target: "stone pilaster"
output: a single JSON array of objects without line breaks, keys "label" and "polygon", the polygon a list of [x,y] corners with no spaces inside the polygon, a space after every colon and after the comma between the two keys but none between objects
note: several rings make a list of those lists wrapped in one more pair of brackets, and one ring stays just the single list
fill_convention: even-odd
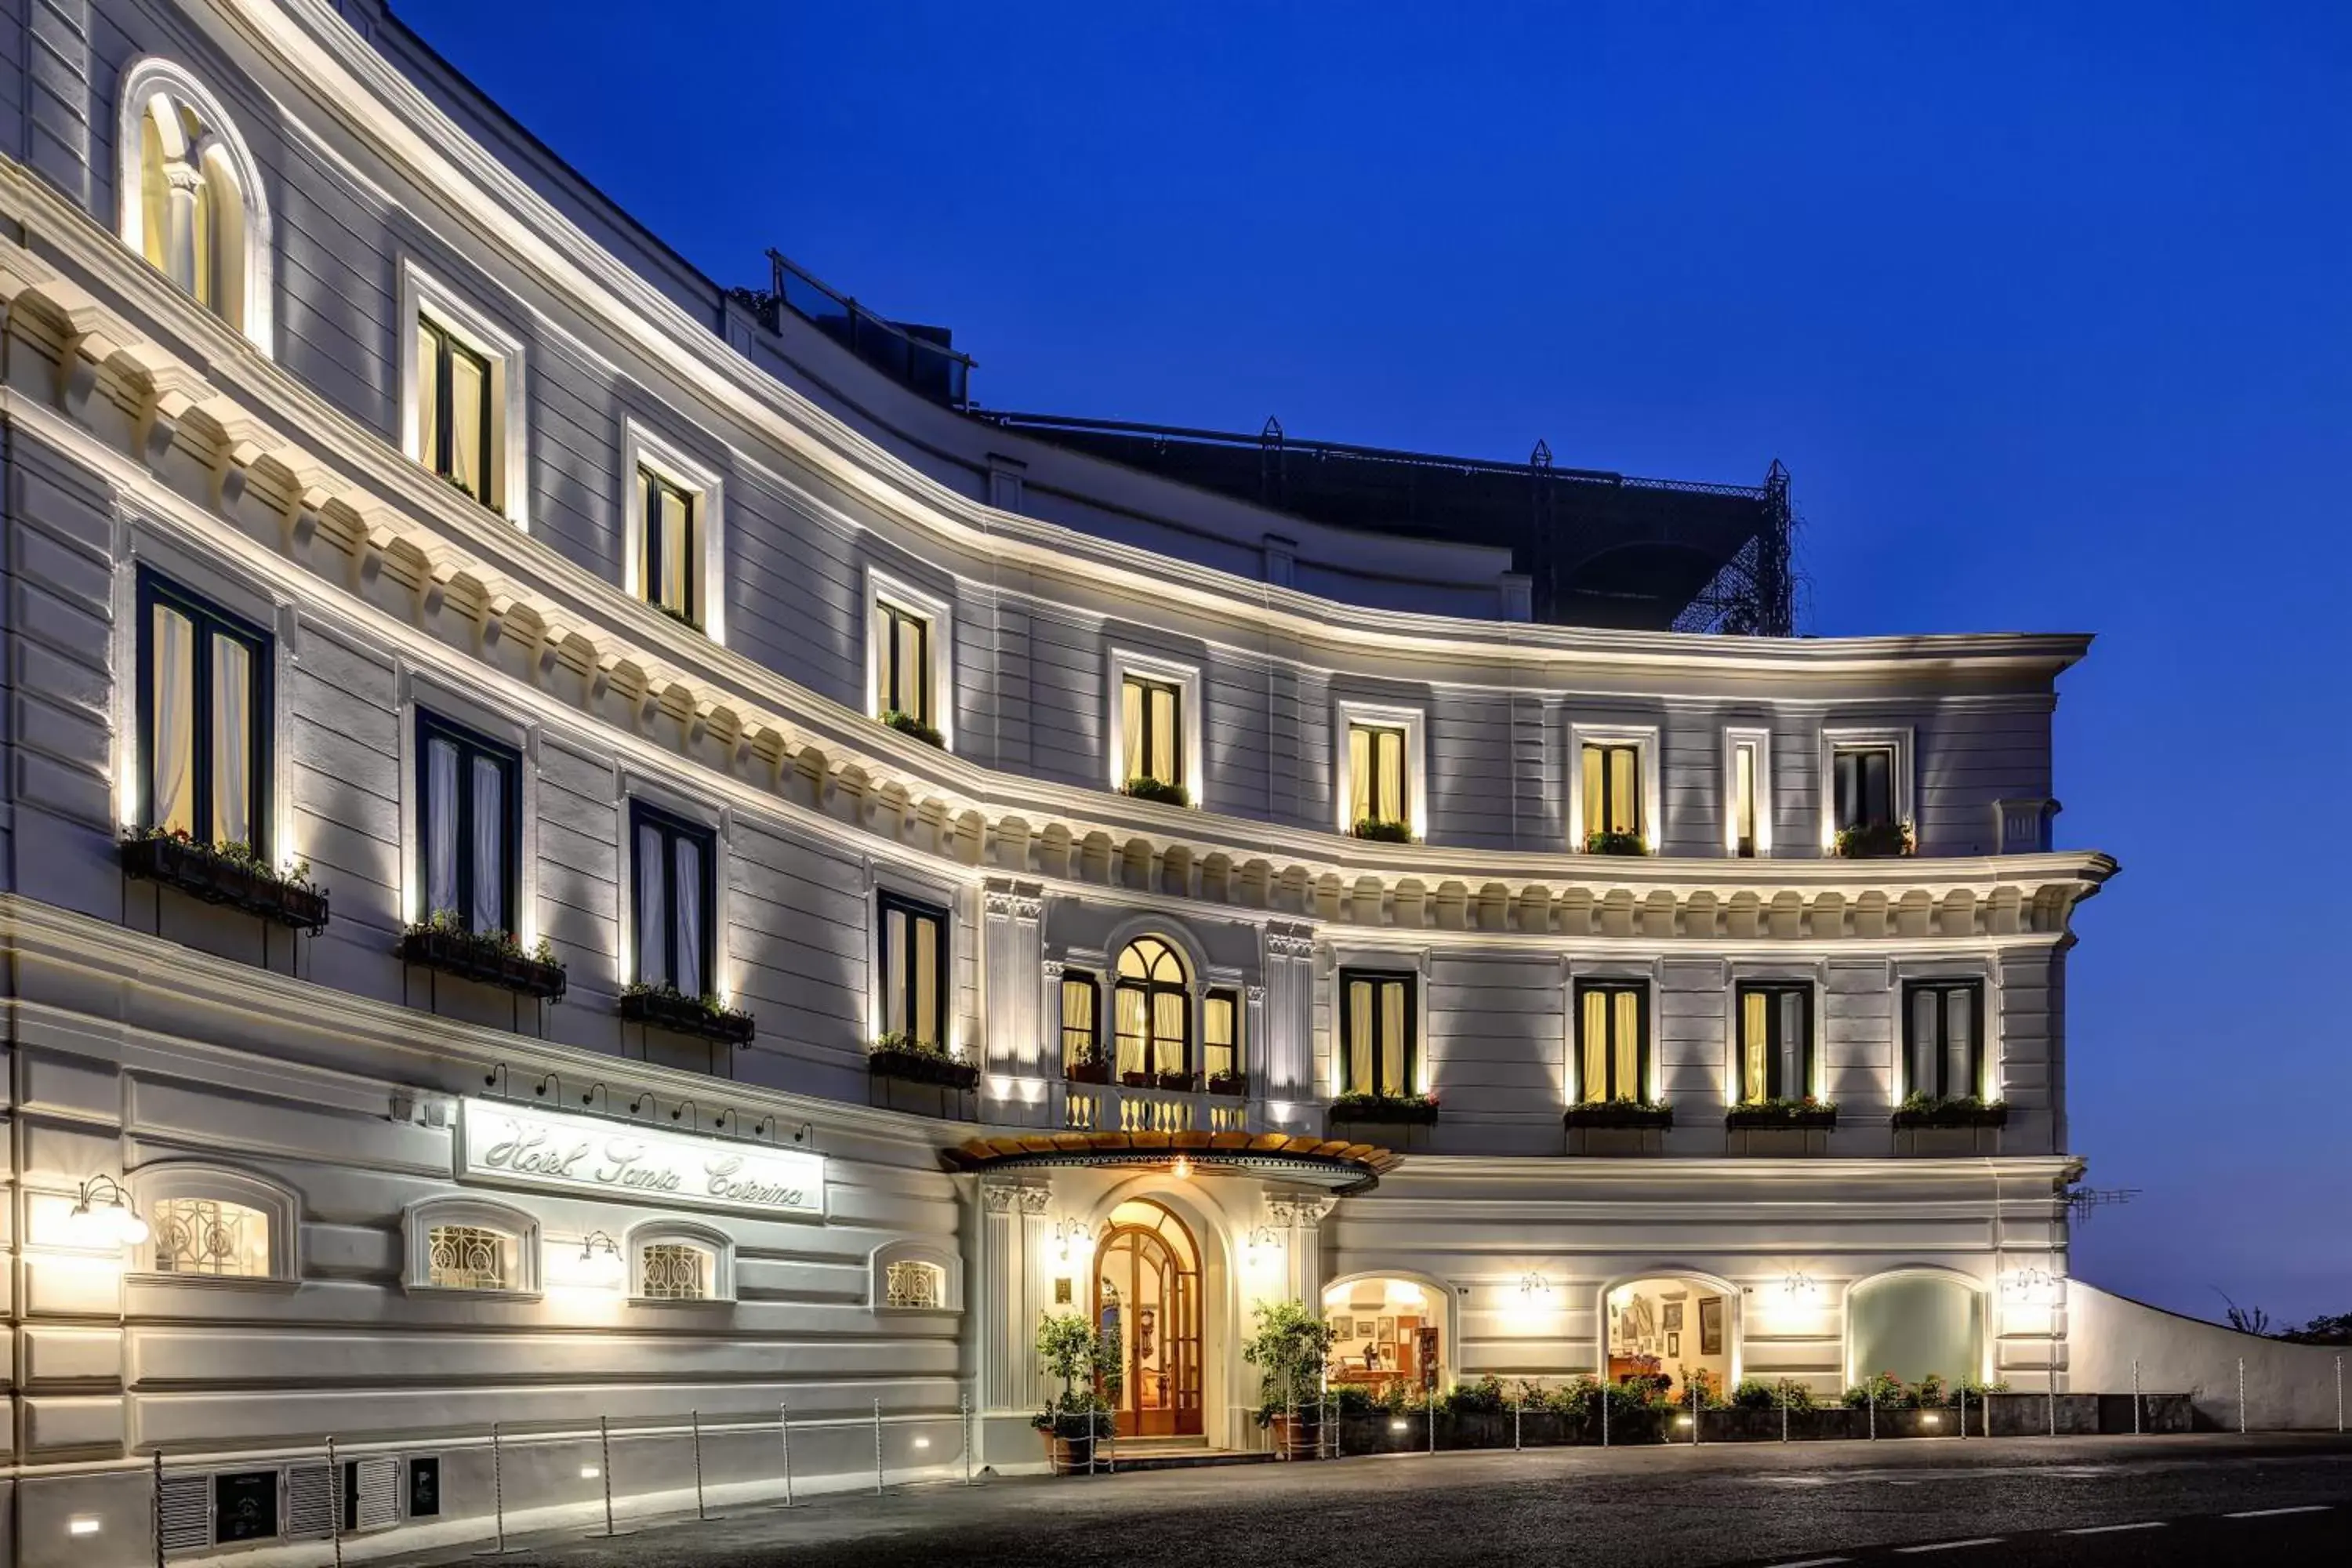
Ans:
[{"label": "stone pilaster", "polygon": [[1335,1205],[1335,1200],[1321,1194],[1287,1194],[1271,1196],[1266,1205],[1276,1226],[1283,1232],[1286,1259],[1285,1294],[1318,1311],[1324,1277],[1321,1224]]},{"label": "stone pilaster", "polygon": [[1044,1059],[1038,976],[1041,961],[1040,921],[1043,908],[1041,885],[992,878],[984,890],[982,933],[986,993],[984,1063],[989,1070],[1024,1078],[1039,1076]]},{"label": "stone pilaster", "polygon": [[1313,1006],[1315,940],[1311,926],[1276,922],[1266,926],[1263,1001],[1255,1005],[1264,1048],[1265,1094],[1269,1100],[1298,1102],[1318,1099],[1314,1070]]},{"label": "stone pilaster", "polygon": [[1034,1349],[1036,1325],[1041,1317],[1050,1311],[1079,1310],[1072,1306],[1057,1306],[1052,1300],[1054,1271],[1045,1261],[1052,1231],[1050,1188],[1042,1184],[1022,1187],[1019,1197],[1022,1288],[1019,1331],[1021,1337],[1018,1391],[1021,1404],[1033,1406],[1042,1402],[1044,1384]]}]

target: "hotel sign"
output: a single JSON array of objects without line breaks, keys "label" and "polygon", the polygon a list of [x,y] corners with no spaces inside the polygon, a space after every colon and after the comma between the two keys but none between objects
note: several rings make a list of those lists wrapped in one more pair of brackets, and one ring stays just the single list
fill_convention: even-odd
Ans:
[{"label": "hotel sign", "polygon": [[823,1218],[824,1212],[824,1160],[814,1153],[722,1141],[617,1121],[470,1097],[462,1102],[457,1173],[459,1179],[662,1204],[687,1205],[781,1218]]}]

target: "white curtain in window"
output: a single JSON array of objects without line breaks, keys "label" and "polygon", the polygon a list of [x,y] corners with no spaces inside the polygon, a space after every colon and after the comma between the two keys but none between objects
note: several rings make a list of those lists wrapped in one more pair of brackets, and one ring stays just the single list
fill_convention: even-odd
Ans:
[{"label": "white curtain in window", "polygon": [[1975,1095],[1980,1092],[1974,1069],[1977,1023],[1973,1016],[1974,994],[1965,988],[1953,990],[1946,994],[1946,1056],[1945,1093],[1955,1096]]},{"label": "white curtain in window", "polygon": [[1148,776],[1149,766],[1144,752],[1144,712],[1146,698],[1145,689],[1139,681],[1130,679],[1122,683],[1122,721],[1123,776],[1127,781]]},{"label": "white curtain in window", "polygon": [[700,843],[682,836],[675,840],[676,869],[675,889],[677,971],[673,983],[688,994],[701,994],[708,989],[704,957],[706,936],[704,926],[702,850]]},{"label": "white curtain in window", "polygon": [[1934,1095],[1940,1093],[1937,1071],[1939,1042],[1937,1032],[1937,995],[1932,989],[1923,988],[1913,993],[1912,1047],[1908,1091]]},{"label": "white curtain in window", "polygon": [[668,920],[663,835],[650,824],[638,826],[635,872],[638,889],[637,966],[639,982],[648,984],[676,984],[668,964]]},{"label": "white curtain in window", "polygon": [[189,622],[176,612],[159,605],[153,609],[152,698],[150,768],[151,821],[159,829],[194,832],[194,792],[193,713],[194,706],[194,631]]},{"label": "white curtain in window", "polygon": [[884,1033],[895,1035],[908,1030],[908,987],[909,921],[903,911],[893,909],[885,912],[884,946],[887,964],[884,984]]},{"label": "white curtain in window", "polygon": [[428,742],[425,810],[427,826],[427,914],[458,909],[457,806],[457,747],[446,739],[436,738]]},{"label": "white curtain in window", "polygon": [[1805,1059],[1808,1042],[1804,1021],[1806,996],[1799,991],[1779,992],[1774,1000],[1778,1013],[1780,1061],[1778,1093],[1784,1097],[1802,1098],[1812,1091]]},{"label": "white curtain in window", "polygon": [[251,650],[235,639],[216,634],[210,638],[213,654],[212,680],[214,842],[254,845],[251,765],[253,679]]},{"label": "white curtain in window", "polygon": [[510,930],[504,904],[504,834],[506,826],[505,775],[500,764],[487,756],[473,759],[472,889],[471,929],[477,932],[494,933]]}]

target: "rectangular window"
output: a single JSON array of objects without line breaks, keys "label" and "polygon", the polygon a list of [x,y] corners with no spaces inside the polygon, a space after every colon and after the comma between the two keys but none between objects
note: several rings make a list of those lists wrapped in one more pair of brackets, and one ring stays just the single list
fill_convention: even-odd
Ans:
[{"label": "rectangular window", "polygon": [[1587,742],[1582,749],[1583,795],[1582,802],[1583,826],[1589,840],[1595,834],[1625,835],[1639,838],[1644,832],[1641,784],[1641,749],[1635,744]]},{"label": "rectangular window", "polygon": [[636,980],[642,984],[671,987],[690,997],[713,995],[716,838],[711,831],[639,802],[631,803],[633,918],[636,949]]},{"label": "rectangular window", "polygon": [[1904,1035],[1907,1091],[1937,1099],[1983,1096],[1983,984],[1979,979],[1908,982],[1904,988]]},{"label": "rectangular window", "polygon": [[1895,750],[1890,747],[1840,747],[1833,755],[1835,826],[1839,829],[1885,829],[1895,826]]},{"label": "rectangular window", "polygon": [[1647,1061],[1648,984],[1638,980],[1591,980],[1576,982],[1577,1027],[1580,1063],[1579,1098],[1583,1103],[1601,1103],[1615,1100],[1644,1100]]},{"label": "rectangular window", "polygon": [[417,717],[419,739],[419,854],[425,912],[428,918],[450,917],[465,931],[491,935],[516,931],[520,893],[520,760],[518,752],[420,710]]},{"label": "rectangular window", "polygon": [[268,854],[267,795],[271,639],[264,630],[143,572],[140,583],[142,650],[137,697],[144,751],[142,826],[215,845],[245,845],[258,858]]},{"label": "rectangular window", "polygon": [[1742,1102],[1782,1099],[1801,1099],[1814,1093],[1812,1022],[1813,987],[1804,983],[1752,983],[1737,987]]},{"label": "rectangular window", "polygon": [[1763,850],[1762,816],[1769,810],[1765,799],[1766,784],[1763,774],[1763,740],[1759,737],[1734,739],[1729,749],[1730,776],[1727,782],[1729,804],[1728,835],[1731,852],[1736,858],[1757,858]]},{"label": "rectangular window", "polygon": [[877,895],[880,969],[883,978],[882,1029],[887,1036],[903,1036],[918,1046],[943,1048],[947,1038],[949,973],[948,911],[887,892]]},{"label": "rectangular window", "polygon": [[927,725],[932,723],[929,652],[930,622],[886,600],[876,604],[879,687],[878,699],[884,719],[895,711]]},{"label": "rectangular window", "polygon": [[1088,973],[1066,973],[1060,984],[1060,1005],[1064,1066],[1068,1068],[1098,1060],[1100,1053],[1099,993],[1097,979]]},{"label": "rectangular window", "polygon": [[1203,1071],[1208,1078],[1237,1078],[1244,1071],[1242,1044],[1242,1016],[1239,994],[1232,989],[1212,989],[1206,994],[1202,1005]]},{"label": "rectangular window", "polygon": [[1405,973],[1342,970],[1339,976],[1342,1092],[1406,1096],[1415,1093],[1417,1061],[1415,989],[1417,976]]},{"label": "rectangular window", "polygon": [[643,466],[637,475],[642,492],[644,551],[642,581],[647,601],[694,626],[702,626],[702,592],[699,579],[698,494]]},{"label": "rectangular window", "polygon": [[421,459],[435,472],[484,505],[495,505],[491,481],[495,407],[491,359],[460,342],[430,317],[419,315],[417,341],[418,410]]},{"label": "rectangular window", "polygon": [[1351,723],[1349,731],[1352,823],[1407,824],[1409,806],[1406,773],[1407,733],[1403,728]]},{"label": "rectangular window", "polygon": [[1181,689],[1174,684],[1127,674],[1121,683],[1125,780],[1149,779],[1171,786],[1184,786]]}]

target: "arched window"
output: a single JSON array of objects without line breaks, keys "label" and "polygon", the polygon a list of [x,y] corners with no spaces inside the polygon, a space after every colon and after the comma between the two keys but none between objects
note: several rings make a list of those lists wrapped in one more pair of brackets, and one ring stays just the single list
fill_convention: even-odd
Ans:
[{"label": "arched window", "polygon": [[1115,992],[1115,1026],[1118,1047],[1118,1067],[1123,1079],[1138,1073],[1152,1079],[1187,1073],[1191,1028],[1189,987],[1183,963],[1174,948],[1159,938],[1142,936],[1127,947],[1119,955]]},{"label": "arched window", "polygon": [[884,1244],[869,1255],[870,1302],[876,1310],[907,1311],[960,1311],[962,1308],[962,1268],[960,1255],[951,1247],[911,1239]]},{"label": "arched window", "polygon": [[130,1176],[134,1207],[148,1223],[150,1235],[139,1247],[131,1267],[135,1272],[166,1278],[173,1282],[293,1283],[299,1277],[296,1248],[299,1227],[299,1201],[290,1189],[248,1173],[194,1163],[173,1162],[141,1168]]},{"label": "arched window", "polygon": [[638,1302],[677,1303],[730,1302],[735,1299],[733,1243],[722,1231],[675,1219],[643,1223],[628,1232],[629,1296]]},{"label": "arched window", "polygon": [[541,1290],[541,1226],[535,1217],[515,1207],[482,1199],[455,1196],[420,1200],[404,1212],[406,1257],[404,1282],[408,1289],[534,1295]]},{"label": "arched window", "polygon": [[152,58],[136,63],[124,76],[118,127],[118,175],[121,237],[155,267],[266,353],[270,345],[270,223],[260,174],[240,135],[213,96],[184,69],[169,61]]}]

